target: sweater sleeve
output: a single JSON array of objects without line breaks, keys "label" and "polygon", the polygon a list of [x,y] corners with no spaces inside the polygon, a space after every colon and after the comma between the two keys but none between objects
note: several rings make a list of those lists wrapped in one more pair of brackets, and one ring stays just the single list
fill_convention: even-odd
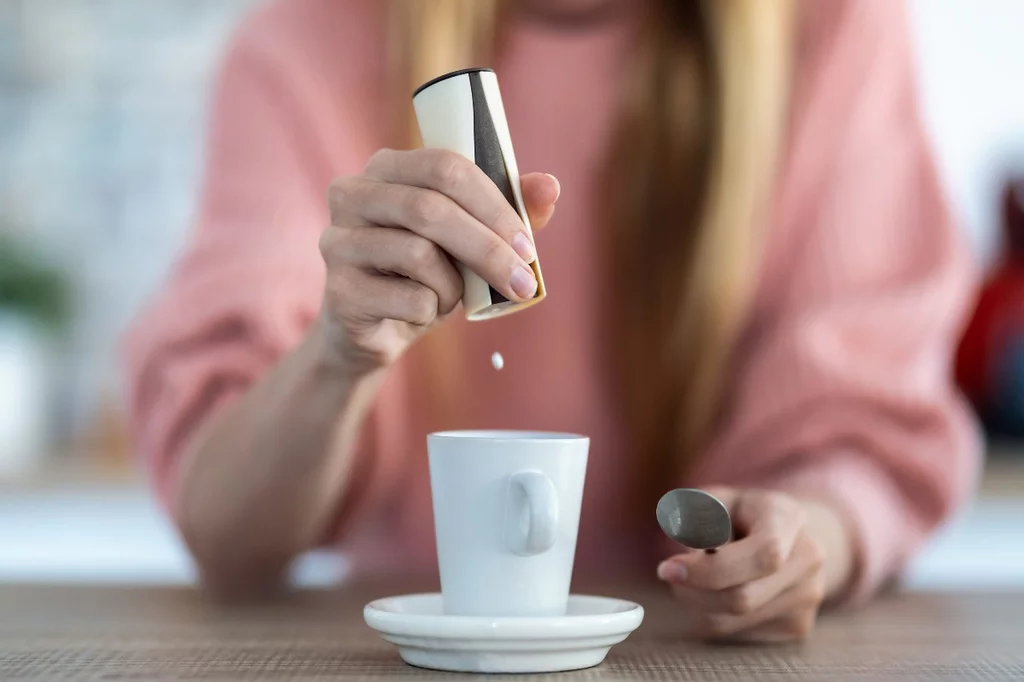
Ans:
[{"label": "sweater sleeve", "polygon": [[973,297],[975,274],[963,237],[951,219],[916,107],[911,48],[903,3],[888,0],[806,3],[816,7],[795,102],[794,134],[788,156],[788,186],[782,189],[766,249],[770,252],[748,333],[737,358],[733,398],[700,472],[701,482],[770,488],[823,498],[844,512],[855,538],[857,566],[848,601],[864,599],[899,571],[933,531],[973,490],[981,460],[977,429],[952,381],[952,354]]},{"label": "sweater sleeve", "polygon": [[[178,465],[187,441],[217,410],[234,400],[301,340],[320,309],[325,273],[318,247],[319,234],[329,222],[325,193],[333,173],[358,172],[364,161],[355,153],[330,153],[342,121],[332,118],[332,102],[315,102],[315,88],[303,88],[303,75],[268,27],[273,17],[256,15],[243,26],[229,48],[213,90],[207,144],[207,159],[194,228],[167,281],[129,329],[123,344],[129,414],[136,444],[162,504],[176,517]],[[365,426],[350,485],[363,501],[374,496],[389,463],[375,458],[373,428],[381,417],[379,400]],[[353,499],[346,499],[345,509],[351,511]],[[400,381],[395,376],[384,390]]]}]

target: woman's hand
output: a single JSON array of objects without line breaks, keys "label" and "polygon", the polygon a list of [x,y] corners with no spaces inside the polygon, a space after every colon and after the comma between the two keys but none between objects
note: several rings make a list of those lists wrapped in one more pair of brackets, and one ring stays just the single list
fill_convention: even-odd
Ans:
[{"label": "woman's hand", "polygon": [[[483,171],[463,156],[436,148],[410,151],[379,150],[369,161],[363,175],[336,179],[329,191],[331,226],[323,232],[319,245],[328,270],[321,319],[327,337],[348,370],[360,375],[392,363],[423,331],[455,309],[463,294],[463,283],[453,259],[466,265],[511,301],[529,300],[536,291],[537,283],[530,265],[536,257],[533,242],[517,212]],[[530,174],[521,176],[522,193],[534,228],[540,229],[550,219],[560,190],[557,181],[547,174]]]},{"label": "woman's hand", "polygon": [[822,603],[843,588],[851,573],[851,553],[848,533],[836,514],[821,504],[801,501],[782,493],[752,490],[717,489],[711,491],[729,507],[737,539],[713,553],[690,551],[672,557],[659,564],[658,576],[669,584],[675,597],[682,603],[685,626],[688,636],[708,640],[783,642],[803,639],[811,632]]}]

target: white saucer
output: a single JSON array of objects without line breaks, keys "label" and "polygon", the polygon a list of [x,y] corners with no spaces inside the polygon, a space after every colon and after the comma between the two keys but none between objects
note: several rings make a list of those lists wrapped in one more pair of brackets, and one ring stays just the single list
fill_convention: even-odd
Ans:
[{"label": "white saucer", "polygon": [[600,664],[612,646],[622,641],[641,624],[644,612],[639,604],[623,600],[594,596],[570,595],[566,616],[545,618],[521,617],[496,618],[443,615],[440,593],[398,596],[377,600],[364,607],[364,621],[386,640],[398,646],[399,654],[406,663],[417,667],[448,671],[486,673],[538,673],[583,669]]}]

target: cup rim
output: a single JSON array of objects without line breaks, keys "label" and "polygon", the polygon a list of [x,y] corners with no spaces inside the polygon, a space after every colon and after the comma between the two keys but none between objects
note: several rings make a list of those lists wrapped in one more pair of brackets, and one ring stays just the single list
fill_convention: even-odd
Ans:
[{"label": "cup rim", "polygon": [[589,441],[589,437],[581,434],[566,432],[518,430],[508,429],[497,429],[491,430],[482,429],[478,430],[453,430],[434,432],[427,435],[431,439],[480,441],[491,442],[515,442],[519,443],[534,442],[564,442]]}]

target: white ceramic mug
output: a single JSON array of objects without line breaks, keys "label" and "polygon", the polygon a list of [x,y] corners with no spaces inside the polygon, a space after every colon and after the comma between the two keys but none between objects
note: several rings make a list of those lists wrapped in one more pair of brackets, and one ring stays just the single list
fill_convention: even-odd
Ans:
[{"label": "white ceramic mug", "polygon": [[574,558],[589,445],[589,438],[572,434],[508,431],[451,431],[428,435],[429,468],[443,606],[446,614],[478,616],[561,616],[566,610]]}]

